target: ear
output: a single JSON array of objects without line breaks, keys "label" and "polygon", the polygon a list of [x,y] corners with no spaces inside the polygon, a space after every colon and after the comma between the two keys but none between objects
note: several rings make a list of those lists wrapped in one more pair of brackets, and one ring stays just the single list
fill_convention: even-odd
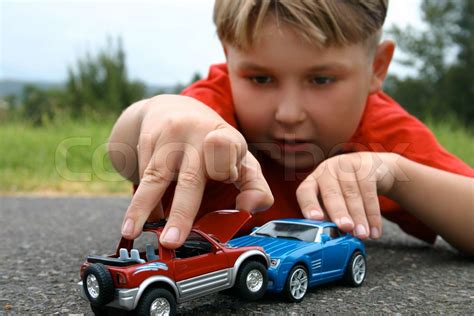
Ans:
[{"label": "ear", "polygon": [[382,88],[383,82],[387,74],[389,66],[391,62],[395,48],[395,42],[387,40],[378,45],[373,59],[372,70],[372,75],[370,89],[371,94],[379,92]]}]

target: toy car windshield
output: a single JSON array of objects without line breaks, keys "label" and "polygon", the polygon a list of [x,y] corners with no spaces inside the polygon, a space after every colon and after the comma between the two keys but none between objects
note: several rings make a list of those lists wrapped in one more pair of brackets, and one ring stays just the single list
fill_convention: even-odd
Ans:
[{"label": "toy car windshield", "polygon": [[253,235],[262,236],[284,238],[302,240],[300,241],[314,242],[316,238],[319,228],[313,226],[297,223],[280,222],[276,221],[272,221],[252,233]]}]

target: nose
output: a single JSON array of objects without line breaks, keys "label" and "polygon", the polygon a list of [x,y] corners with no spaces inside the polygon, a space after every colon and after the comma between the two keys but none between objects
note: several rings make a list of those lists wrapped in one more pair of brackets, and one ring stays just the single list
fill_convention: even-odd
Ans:
[{"label": "nose", "polygon": [[275,113],[275,120],[279,123],[285,126],[294,126],[302,123],[306,118],[306,112],[303,105],[302,94],[294,89],[292,89],[281,95]]}]

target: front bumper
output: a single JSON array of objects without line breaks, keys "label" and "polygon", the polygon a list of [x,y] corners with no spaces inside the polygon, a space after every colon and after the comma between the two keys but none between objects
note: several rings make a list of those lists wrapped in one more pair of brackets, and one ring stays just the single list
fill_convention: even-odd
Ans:
[{"label": "front bumper", "polygon": [[270,267],[268,270],[268,277],[269,281],[268,283],[267,292],[272,293],[278,293],[283,291],[288,275],[292,267],[291,263],[285,262],[281,262],[277,267]]},{"label": "front bumper", "polygon": [[269,280],[267,290],[268,292],[273,293],[278,292],[278,286],[279,288],[278,279],[278,271],[275,269],[270,268],[269,270],[268,268],[268,278]]},{"label": "front bumper", "polygon": [[[136,306],[135,301],[136,303],[136,298],[138,294],[139,288],[133,288],[131,289],[115,289],[115,295],[113,301],[107,304],[106,306],[123,309],[128,310],[133,310]],[[83,284],[82,280],[76,284],[80,292],[80,296],[84,299],[88,301],[88,299],[84,291]]]}]

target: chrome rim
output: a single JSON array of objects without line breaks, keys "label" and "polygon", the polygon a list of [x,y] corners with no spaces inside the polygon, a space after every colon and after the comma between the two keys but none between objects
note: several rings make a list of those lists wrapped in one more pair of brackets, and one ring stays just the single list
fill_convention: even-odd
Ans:
[{"label": "chrome rim", "polygon": [[253,269],[247,274],[246,281],[247,288],[252,292],[257,292],[262,288],[263,284],[263,276],[261,272],[257,269]]},{"label": "chrome rim", "polygon": [[306,271],[302,268],[297,268],[290,277],[290,290],[292,297],[298,300],[302,298],[305,294],[307,290],[308,284],[308,280]]},{"label": "chrome rim", "polygon": [[99,296],[100,290],[99,291],[99,286],[97,278],[93,274],[89,274],[86,279],[87,289],[90,296],[95,299]]},{"label": "chrome rim", "polygon": [[166,298],[160,297],[155,299],[152,303],[150,307],[150,315],[169,315],[171,310],[171,307],[169,302]]},{"label": "chrome rim", "polygon": [[366,267],[365,259],[361,254],[357,255],[353,262],[352,269],[353,280],[358,284],[362,283],[365,277]]}]

